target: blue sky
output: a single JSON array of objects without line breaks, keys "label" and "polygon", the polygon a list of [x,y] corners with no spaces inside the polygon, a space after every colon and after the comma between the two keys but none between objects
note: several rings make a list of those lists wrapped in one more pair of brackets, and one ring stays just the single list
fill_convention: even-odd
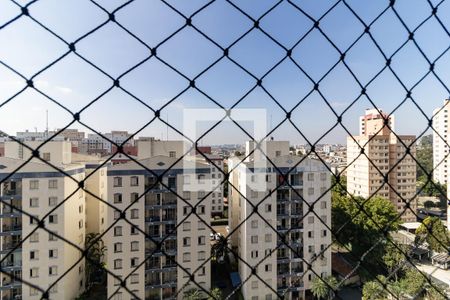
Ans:
[{"label": "blue sky", "polygon": [[[33,79],[36,87],[75,113],[113,85],[110,79],[72,53]],[[67,51],[67,46],[26,17],[22,17],[0,31],[0,60],[29,78]],[[114,23],[109,23],[75,45],[77,52],[115,78],[149,56],[149,50]],[[40,0],[29,7],[30,14],[68,42],[74,41],[106,20],[108,15],[88,0]],[[153,48],[185,24],[185,20],[159,0],[137,0],[116,13],[117,21]],[[27,129],[43,130],[45,126],[45,110],[49,111],[50,129],[62,127],[72,120],[71,115],[35,91],[28,89],[0,108],[0,129],[10,134]],[[121,86],[156,110],[189,86],[189,82],[155,58],[151,58],[142,65],[121,78]],[[81,114],[82,121],[102,132],[121,129],[135,131],[148,122],[153,116],[152,111],[119,89],[113,89]],[[222,56],[222,51],[192,28],[186,27],[157,48],[157,55],[189,78],[193,78]],[[256,80],[225,57],[195,80],[196,86],[224,107],[229,108],[255,85]],[[227,47],[252,27],[253,23],[224,0],[218,0],[192,18],[193,24],[222,47]],[[286,52],[257,29],[253,31],[229,49],[229,56],[259,78],[284,57]],[[263,79],[263,86],[288,111],[309,93],[313,85],[291,60],[286,59]],[[312,27],[314,23],[285,1],[260,20],[260,27],[285,47],[290,48]],[[292,50],[292,57],[314,80],[318,80],[339,58],[339,54],[316,29]],[[336,122],[336,118],[317,92],[313,92],[292,113],[291,119],[310,141],[314,142]],[[341,62],[320,84],[319,89],[339,115],[360,94],[360,87]],[[320,27],[343,52],[365,30],[362,25],[341,2],[320,23]],[[346,53],[346,62],[364,86],[383,67],[386,61],[366,34]],[[428,71],[429,65],[411,41],[392,58],[392,67],[409,89]],[[408,33],[390,8],[369,30],[388,57],[408,39]],[[388,69],[367,87],[367,93],[377,106],[388,112],[392,111],[407,94]],[[450,39],[435,19],[431,18],[413,36],[431,61],[437,58],[450,44]],[[215,104],[195,89],[190,89],[162,110],[162,117],[181,130],[183,108],[217,108]],[[449,96],[447,91],[431,73],[426,79],[413,90],[412,95],[428,116]],[[284,119],[285,113],[261,88],[257,86],[236,108],[266,108],[268,127],[274,126]],[[401,134],[420,134],[427,126],[427,121],[409,100],[395,112],[397,132]],[[425,0],[397,0],[395,8],[410,29],[416,28],[432,11]],[[202,144],[242,142],[246,136],[235,126],[229,123],[222,125],[206,136]],[[25,86],[24,80],[0,65],[0,104]],[[387,6],[389,1],[365,1],[353,0],[347,2],[365,22],[369,23]],[[352,133],[357,134],[358,116],[373,105],[363,96],[343,115],[343,123]],[[278,1],[234,0],[235,4],[253,18],[258,18]],[[335,1],[298,0],[293,2],[314,18],[319,18]],[[188,17],[208,1],[197,0],[173,0],[167,2]],[[446,53],[436,62],[435,71],[446,85],[450,86],[450,53]],[[272,135],[277,139],[290,139],[294,144],[305,142],[289,123],[285,123]],[[20,9],[10,1],[0,0],[0,26],[20,13]],[[166,138],[166,127],[158,121],[149,126],[140,134]],[[346,134],[343,129],[335,129],[321,141],[333,143],[344,143]],[[440,6],[437,14],[445,25],[450,29],[450,4],[448,0]],[[126,1],[104,0],[99,3],[110,12]],[[176,133],[169,129],[169,139],[179,138]],[[245,123],[244,127],[251,131],[251,124]],[[73,127],[89,131],[78,124]],[[19,1],[23,6],[27,1]]]}]

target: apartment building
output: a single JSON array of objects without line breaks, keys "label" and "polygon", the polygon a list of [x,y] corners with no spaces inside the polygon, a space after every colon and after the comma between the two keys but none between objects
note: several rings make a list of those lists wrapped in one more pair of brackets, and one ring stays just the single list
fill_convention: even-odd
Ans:
[{"label": "apartment building", "polygon": [[450,99],[446,99],[442,107],[436,108],[433,112],[432,125],[434,129],[433,134],[433,180],[442,184],[447,184],[448,178],[449,157],[449,150],[450,140],[448,132],[449,118],[449,109]]},{"label": "apartment building", "polygon": [[[364,129],[360,131],[361,135],[357,136],[347,137],[347,189],[350,194],[367,198],[375,194],[390,200],[397,209],[398,213],[401,214],[401,219],[406,222],[414,222],[416,218],[413,212],[417,207],[415,196],[416,192],[416,164],[413,158],[416,155],[415,136],[411,135],[395,135],[387,126],[383,126],[386,118],[393,129],[393,115],[389,120],[387,115],[383,113],[377,115],[377,111],[371,110],[367,110],[364,119]],[[408,202],[410,209],[405,209]],[[363,147],[364,154],[360,154]]]},{"label": "apartment building", "polygon": [[[230,175],[229,196],[229,224],[232,235],[230,236],[231,246],[236,249],[238,254],[247,264],[239,263],[239,274],[244,285],[241,290],[245,299],[278,299],[274,291],[288,299],[305,299],[315,274],[325,277],[331,275],[331,252],[329,247],[331,243],[331,234],[328,229],[331,222],[331,206],[330,193],[326,191],[330,186],[330,177],[328,169],[319,161],[307,158],[300,162],[302,157],[289,155],[289,143],[280,141],[267,141],[264,150],[272,163],[262,159],[263,155],[258,150],[245,161],[241,163],[238,157],[233,157],[228,160],[229,169],[234,169]],[[254,149],[254,144],[249,141],[246,145],[246,156]],[[307,269],[305,261],[311,263],[313,272]],[[309,206],[314,203],[313,210],[316,215],[309,211]],[[257,210],[261,216],[256,215],[254,207],[259,204]],[[262,279],[254,276],[255,271]]]},{"label": "apartment building", "polygon": [[[74,180],[44,163],[32,161],[19,168],[24,163],[23,159],[0,157],[0,178],[5,181],[0,184],[0,198],[2,202],[0,209],[0,258],[4,259],[0,282],[0,299],[41,299],[43,293],[20,281],[22,280],[45,289],[51,287],[49,294],[50,299],[74,299],[84,291],[84,260],[77,264],[81,254],[76,248],[57,237],[55,233],[65,237],[80,248],[84,248],[85,226],[85,196],[83,191],[75,192],[79,185]],[[77,180],[81,180],[85,177],[84,166],[80,164],[57,164],[59,168]],[[42,228],[36,229],[38,225],[36,219],[26,215],[14,208],[20,209],[39,219],[44,218],[45,227],[50,233]],[[69,272],[59,281],[53,285],[67,270]]]},{"label": "apartment building", "polygon": [[[211,169],[208,164],[195,160],[175,163],[178,158],[166,156],[152,156],[139,161],[139,164],[131,162],[110,166],[107,171],[108,199],[115,208],[108,206],[107,213],[108,226],[114,226],[106,235],[105,239],[108,250],[107,263],[109,270],[125,281],[127,286],[137,296],[142,299],[182,299],[186,291],[196,287],[190,282],[190,273],[194,274],[195,280],[206,289],[210,290],[210,264],[207,260],[210,254],[209,231],[204,222],[209,225],[211,210],[211,195],[201,201],[210,189]],[[134,299],[132,295],[120,286],[120,281],[108,274],[108,298],[117,299]],[[119,217],[124,208],[127,220],[145,232],[146,236]],[[195,207],[195,211],[204,221],[199,220],[196,215],[190,215],[191,205]],[[156,176],[161,176],[163,184],[158,181]]]},{"label": "apartment building", "polygon": [[141,137],[136,141],[138,150],[138,159],[145,159],[150,157],[159,156],[167,156],[177,158],[179,158],[184,155],[184,142],[177,140],[163,141],[156,139],[152,137]]}]

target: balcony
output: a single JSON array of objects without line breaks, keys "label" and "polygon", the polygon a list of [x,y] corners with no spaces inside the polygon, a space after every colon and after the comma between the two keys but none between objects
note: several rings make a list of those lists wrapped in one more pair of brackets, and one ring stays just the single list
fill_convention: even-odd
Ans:
[{"label": "balcony", "polygon": [[149,216],[145,217],[145,222],[160,222],[161,219],[160,216]]},{"label": "balcony", "polygon": [[21,244],[18,242],[4,242],[2,245],[2,252],[8,252],[15,248],[15,247],[19,247],[15,250],[21,250]]},{"label": "balcony", "polygon": [[3,225],[2,228],[2,233],[8,233],[21,232],[22,228],[22,225],[20,224],[14,224],[12,225]]}]

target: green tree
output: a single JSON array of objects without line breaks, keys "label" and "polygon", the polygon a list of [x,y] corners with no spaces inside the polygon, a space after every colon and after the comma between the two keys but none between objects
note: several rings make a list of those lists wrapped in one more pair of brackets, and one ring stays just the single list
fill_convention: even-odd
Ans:
[{"label": "green tree", "polygon": [[95,281],[104,281],[106,277],[104,258],[106,253],[107,249],[103,241],[98,233],[90,233],[86,235],[85,242],[85,246],[87,250],[86,259],[86,280],[87,288],[88,290]]},{"label": "green tree", "polygon": [[433,169],[433,137],[431,133],[430,135],[422,137],[416,151],[416,160],[418,161],[417,170],[417,179],[424,182],[426,181],[427,175],[431,173]]},{"label": "green tree", "polygon": [[384,276],[377,276],[378,280],[367,281],[363,286],[362,297],[363,300],[382,300],[386,299],[388,294],[387,291],[383,285],[387,282]]},{"label": "green tree", "polygon": [[426,241],[428,243],[430,250],[438,252],[442,252],[447,250],[450,245],[450,241],[448,233],[446,228],[438,217],[429,216],[423,220],[422,224],[418,227],[416,231],[417,239],[417,243],[421,244]]},{"label": "green tree", "polygon": [[210,292],[210,294],[208,298],[208,300],[219,300],[223,299],[222,291],[218,288],[213,288]]},{"label": "green tree", "polygon": [[[400,223],[396,209],[390,201],[382,197],[376,196],[368,200],[359,197],[355,198],[351,198],[346,196],[335,196],[332,202],[332,227],[334,231],[336,242],[342,244],[350,246],[353,255],[357,257],[365,256],[364,263],[364,268],[361,268],[361,272],[367,271],[359,274],[373,279],[374,274],[380,274],[385,271],[384,267],[383,259],[385,244],[378,241],[385,240],[384,232],[390,233],[397,230]],[[370,255],[364,255],[369,252]]]},{"label": "green tree", "polygon": [[185,293],[183,299],[188,300],[201,300],[202,298],[202,294],[198,289],[194,288],[193,288],[189,290]]},{"label": "green tree", "polygon": [[401,269],[403,269],[398,267],[403,265],[406,258],[405,255],[408,255],[408,251],[406,246],[396,244],[396,247],[390,242],[386,244],[384,251],[383,260],[389,274],[393,274],[395,280],[398,280],[398,274]]},{"label": "green tree", "polygon": [[336,290],[338,283],[335,277],[331,276],[329,276],[325,278],[323,278],[316,276],[313,280],[311,290],[315,298],[320,299],[332,299],[334,295],[334,290]]},{"label": "green tree", "polygon": [[401,285],[403,286],[403,290],[409,295],[415,298],[422,292],[424,288],[426,283],[424,275],[415,269],[411,268],[409,268],[406,272],[404,277],[401,281]]},{"label": "green tree", "polygon": [[223,236],[221,234],[215,244],[212,245],[211,250],[211,254],[213,258],[217,261],[221,261],[223,263],[225,262],[225,258],[227,257],[230,250],[228,246],[228,240]]},{"label": "green tree", "polygon": [[339,176],[337,179],[336,176],[331,176],[332,196],[346,196],[347,194],[347,178],[344,176]]}]

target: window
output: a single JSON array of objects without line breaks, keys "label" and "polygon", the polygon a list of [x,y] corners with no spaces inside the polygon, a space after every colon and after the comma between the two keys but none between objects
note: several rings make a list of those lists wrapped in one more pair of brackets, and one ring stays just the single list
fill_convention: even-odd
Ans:
[{"label": "window", "polygon": [[83,213],[83,205],[80,205],[79,208],[79,213]]},{"label": "window", "polygon": [[325,173],[320,173],[320,179],[321,181],[325,181],[327,176],[327,174]]},{"label": "window", "polygon": [[122,226],[117,226],[115,227],[114,228],[114,236],[122,236]]},{"label": "window", "polygon": [[139,210],[137,209],[131,209],[131,219],[138,219],[139,217]]},{"label": "window", "polygon": [[50,249],[49,252],[49,258],[57,258],[58,256],[58,250],[56,249]]},{"label": "window", "polygon": [[135,257],[133,258],[131,258],[130,262],[130,266],[132,267],[136,267],[139,263],[139,258]]},{"label": "window", "polygon": [[139,243],[138,241],[135,241],[131,242],[131,251],[139,251]]},{"label": "window", "polygon": [[198,207],[199,211],[198,212],[199,216],[201,214],[205,214],[205,206],[203,205],[199,206]]},{"label": "window", "polygon": [[115,193],[113,197],[114,199],[114,203],[122,203],[122,194],[120,193]]},{"label": "window", "polygon": [[251,237],[251,243],[254,244],[258,243],[258,236],[256,235],[252,236]]},{"label": "window", "polygon": [[271,272],[272,270],[272,265],[270,264],[266,264],[265,267],[265,271],[267,272]]},{"label": "window", "polygon": [[314,232],[312,231],[308,231],[308,238],[314,238]]},{"label": "window", "polygon": [[176,151],[169,151],[169,157],[174,158],[176,157]]},{"label": "window", "polygon": [[205,230],[206,227],[204,223],[202,223],[204,222],[199,220],[198,223],[198,230]]},{"label": "window", "polygon": [[139,194],[137,193],[131,193],[130,196],[130,200],[132,203],[138,200],[139,196]]},{"label": "window", "polygon": [[58,222],[58,216],[55,214],[51,215],[49,217],[49,223],[52,224],[57,224]]},{"label": "window", "polygon": [[277,157],[281,156],[281,151],[275,151],[275,156]]},{"label": "window", "polygon": [[37,250],[32,250],[34,251],[30,251],[30,260],[38,260],[39,258],[39,251]]},{"label": "window", "polygon": [[320,206],[321,209],[326,209],[327,205],[326,201],[321,201]]},{"label": "window", "polygon": [[314,193],[314,188],[308,188],[308,195],[313,195]]},{"label": "window", "polygon": [[271,242],[272,240],[272,235],[270,234],[265,234],[265,242]]},{"label": "window", "polygon": [[38,207],[39,205],[39,199],[37,198],[30,198],[30,207]]},{"label": "window", "polygon": [[314,173],[308,173],[307,179],[309,180],[307,181],[314,181]]},{"label": "window", "polygon": [[183,253],[183,262],[190,262],[191,258],[190,253]]},{"label": "window", "polygon": [[184,206],[183,209],[183,215],[187,215],[190,211],[190,207],[188,206]]},{"label": "window", "polygon": [[199,251],[198,254],[198,260],[201,261],[205,260],[206,258],[206,256],[205,251]]},{"label": "window", "polygon": [[185,221],[183,224],[183,231],[190,231],[191,229],[191,223],[189,221]]},{"label": "window", "polygon": [[30,242],[39,242],[39,234],[35,232],[36,233],[31,234],[30,238]]},{"label": "window", "polygon": [[253,250],[252,252],[251,250],[251,258],[258,258],[258,251],[257,250]]},{"label": "window", "polygon": [[49,276],[53,276],[57,275],[57,266],[50,266],[49,269]]},{"label": "window", "polygon": [[190,200],[191,198],[191,192],[189,191],[183,191],[183,198],[186,200]]},{"label": "window", "polygon": [[116,187],[121,187],[122,185],[122,178],[120,177],[114,177],[113,180],[113,186]]},{"label": "window", "polygon": [[314,222],[314,216],[309,216],[308,219],[308,224],[313,224]]},{"label": "window", "polygon": [[30,180],[29,185],[30,183],[29,189],[31,190],[35,190],[39,189],[39,181],[37,180]]},{"label": "window", "polygon": [[198,245],[205,245],[205,236],[199,236],[198,239]]},{"label": "window", "polygon": [[190,237],[184,237],[183,240],[183,246],[185,247],[190,246],[191,242]]},{"label": "window", "polygon": [[118,242],[120,243],[114,243],[114,253],[118,253],[122,252],[122,243]]},{"label": "window", "polygon": [[38,278],[39,276],[39,269],[37,268],[31,268],[30,271],[30,277],[33,278]]},{"label": "window", "polygon": [[258,281],[252,281],[251,284],[252,289],[257,289],[258,287]]},{"label": "window", "polygon": [[49,233],[49,241],[57,241],[57,239],[56,232],[54,233]]},{"label": "window", "polygon": [[58,181],[56,179],[52,179],[50,180],[49,180],[48,184],[48,188],[51,189],[57,189],[58,187]]},{"label": "window", "polygon": [[204,276],[205,274],[205,267],[203,267],[198,271],[198,275],[200,276]]},{"label": "window", "polygon": [[130,276],[130,280],[131,284],[138,284],[139,282],[139,275],[137,274],[133,274]]},{"label": "window", "polygon": [[38,290],[32,287],[30,287],[30,296],[34,296],[38,295]]},{"label": "window", "polygon": [[203,174],[197,176],[198,180],[199,185],[200,184],[204,184],[205,182],[204,183],[205,175],[201,175]]},{"label": "window", "polygon": [[83,220],[80,220],[79,223],[79,229],[83,228],[84,223]]},{"label": "window", "polygon": [[58,201],[57,202],[57,197],[49,197],[49,204],[47,205],[52,206],[56,206]]},{"label": "window", "polygon": [[113,212],[114,218],[114,220],[116,220],[120,218],[121,212],[116,210]]},{"label": "window", "polygon": [[44,152],[42,156],[42,159],[45,161],[50,161],[51,156],[49,152]]},{"label": "window", "polygon": [[271,212],[272,210],[272,205],[270,204],[266,204],[265,208],[265,212]]},{"label": "window", "polygon": [[251,223],[251,228],[258,228],[258,220],[252,220]]},{"label": "window", "polygon": [[134,225],[136,226],[131,226],[131,235],[138,235],[139,233],[138,226]]},{"label": "window", "polygon": [[139,183],[138,176],[131,176],[130,179],[130,186],[138,186]]},{"label": "window", "polygon": [[115,259],[114,262],[114,269],[122,269],[122,259]]}]

